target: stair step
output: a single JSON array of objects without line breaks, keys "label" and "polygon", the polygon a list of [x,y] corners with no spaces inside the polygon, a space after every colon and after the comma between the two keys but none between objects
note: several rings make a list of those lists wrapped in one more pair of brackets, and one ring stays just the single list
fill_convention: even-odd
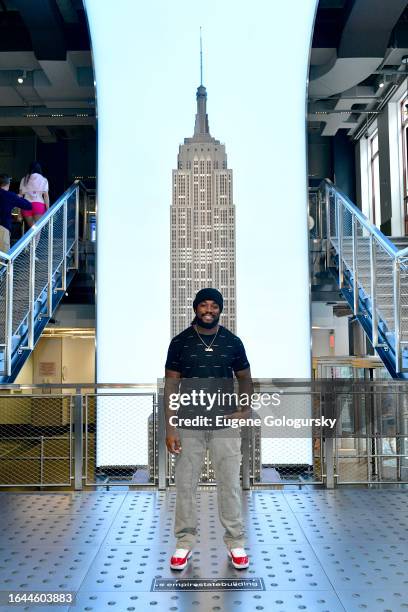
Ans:
[{"label": "stair step", "polygon": [[[368,250],[367,251],[359,252],[357,249],[357,258],[361,260],[362,257],[364,262],[365,261],[369,262],[370,258],[370,256]],[[392,262],[392,257],[388,254],[384,252],[380,252],[379,254],[377,251],[376,256],[378,261],[378,259],[382,260]],[[343,257],[344,255],[349,258],[352,257],[352,250],[343,249]]]},{"label": "stair step", "polygon": [[[394,244],[399,246],[402,245],[408,245],[408,236],[399,237],[385,236],[385,238]],[[357,241],[363,244],[368,244],[370,240],[370,236],[363,236],[359,235]],[[352,236],[343,236],[343,244],[352,244]],[[335,243],[337,243],[337,237],[331,240]]]},{"label": "stair step", "polygon": [[[394,316],[394,310],[386,307],[381,308],[381,307],[377,309],[384,315],[382,316],[384,316],[390,319],[392,318],[393,320]],[[408,320],[408,314],[401,313],[401,319]]]}]

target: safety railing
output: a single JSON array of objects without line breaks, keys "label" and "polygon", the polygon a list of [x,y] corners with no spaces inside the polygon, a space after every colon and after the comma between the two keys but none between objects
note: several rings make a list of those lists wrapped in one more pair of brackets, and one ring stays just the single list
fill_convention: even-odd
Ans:
[{"label": "safety railing", "polygon": [[[71,385],[2,385],[0,389],[0,487],[67,487],[79,490],[85,487],[153,487],[163,490],[174,484],[174,457],[167,452],[165,441],[165,427],[161,388],[156,385]],[[271,411],[259,409],[254,416],[261,419],[261,424],[241,430],[242,450],[241,474],[243,489],[281,487],[288,485],[320,485],[331,488],[341,484],[408,484],[408,398],[406,383],[383,381],[365,383],[340,379],[335,381],[274,382],[255,381],[256,391],[267,394],[279,388],[281,403]],[[210,457],[206,457],[200,479],[200,486],[216,485],[216,476],[212,469]],[[335,419],[334,428],[315,422],[310,427],[299,421],[303,428],[299,429],[288,422],[307,417],[314,419]],[[274,418],[274,424],[266,420],[267,415]]]},{"label": "safety railing", "polygon": [[393,356],[392,360],[396,376],[408,371],[408,362],[405,356],[405,351],[408,346],[408,247],[399,250],[385,235],[381,233],[349,199],[328,180],[324,180],[319,188],[324,208],[326,228],[327,261],[329,261],[332,247],[336,254],[339,287],[344,290],[355,316],[372,316],[369,332],[371,342],[381,355],[381,349]]},{"label": "safety railing", "polygon": [[87,210],[87,192],[80,182],[76,181],[50,208],[44,216],[6,253],[0,252],[0,375],[11,377],[15,357],[25,351],[31,351],[38,336],[38,326],[44,326],[46,320],[50,318],[59,300],[66,290],[70,271],[78,269],[79,245],[79,221],[80,211]]}]

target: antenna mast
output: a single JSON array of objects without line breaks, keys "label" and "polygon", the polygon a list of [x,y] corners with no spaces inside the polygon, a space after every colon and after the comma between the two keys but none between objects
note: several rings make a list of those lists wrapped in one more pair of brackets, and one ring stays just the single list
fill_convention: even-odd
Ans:
[{"label": "antenna mast", "polygon": [[200,85],[204,84],[203,83],[203,68],[202,49],[202,28],[200,25]]}]

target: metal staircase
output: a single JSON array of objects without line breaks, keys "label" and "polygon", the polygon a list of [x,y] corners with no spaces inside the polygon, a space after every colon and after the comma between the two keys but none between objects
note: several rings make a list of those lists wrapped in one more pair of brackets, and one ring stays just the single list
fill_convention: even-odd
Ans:
[{"label": "metal staircase", "polygon": [[78,267],[79,253],[80,226],[86,216],[87,206],[87,189],[77,180],[50,208],[46,214],[6,253],[0,251],[0,383],[12,383],[15,379],[62,298]]},{"label": "metal staircase", "polygon": [[408,237],[387,237],[380,232],[347,197],[329,181],[325,179],[319,189],[326,232],[326,260],[334,268],[340,289],[392,377],[402,379],[408,379]]}]

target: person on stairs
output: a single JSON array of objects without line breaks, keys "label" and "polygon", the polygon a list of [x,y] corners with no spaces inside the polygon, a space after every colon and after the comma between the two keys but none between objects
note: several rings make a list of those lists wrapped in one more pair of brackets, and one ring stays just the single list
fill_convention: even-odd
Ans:
[{"label": "person on stairs", "polygon": [[7,174],[0,174],[0,251],[7,253],[10,248],[10,239],[12,219],[12,209],[17,208],[27,211],[31,210],[31,204],[21,197],[12,192],[9,191],[11,179]]}]

